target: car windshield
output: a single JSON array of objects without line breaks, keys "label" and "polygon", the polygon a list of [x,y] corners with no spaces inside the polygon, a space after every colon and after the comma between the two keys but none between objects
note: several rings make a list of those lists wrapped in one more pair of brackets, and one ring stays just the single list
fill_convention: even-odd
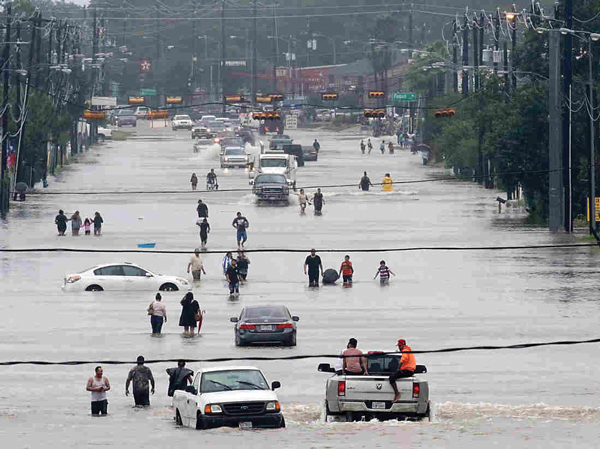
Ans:
[{"label": "car windshield", "polygon": [[227,148],[224,154],[236,156],[240,155],[239,156],[245,155],[245,151],[243,149],[239,148]]},{"label": "car windshield", "polygon": [[238,390],[268,390],[269,388],[266,380],[260,371],[256,370],[229,370],[227,371],[218,371],[203,373],[200,388],[200,393],[207,393],[227,391]]},{"label": "car windshield", "polygon": [[261,306],[257,307],[250,307],[246,308],[244,314],[243,319],[272,318],[276,318],[287,319],[289,318],[288,314],[286,310],[283,306]]},{"label": "car windshield", "polygon": [[265,168],[282,167],[287,167],[287,160],[285,159],[262,159],[261,162],[261,166]]},{"label": "car windshield", "polygon": [[274,174],[264,174],[266,175],[261,175],[256,178],[255,183],[256,185],[263,184],[273,183],[278,184],[286,184],[286,179],[284,175]]},{"label": "car windshield", "polygon": [[234,138],[227,138],[225,139],[224,139],[220,142],[224,145],[238,145],[243,146],[244,144],[242,139]]},{"label": "car windshield", "polygon": [[274,135],[273,140],[291,140],[289,136],[287,135],[280,135],[279,136],[275,136]]},{"label": "car windshield", "polygon": [[174,120],[191,120],[189,116],[187,115],[176,115],[174,118]]},{"label": "car windshield", "polygon": [[118,115],[121,116],[132,116],[134,115],[134,111],[131,109],[122,109],[118,111]]},{"label": "car windshield", "polygon": [[209,125],[211,128],[218,129],[225,129],[225,125],[223,123],[219,122],[210,122]]},{"label": "car windshield", "polygon": [[399,367],[399,357],[386,355],[387,356],[371,356],[367,358],[368,370],[369,373],[389,374],[393,373],[397,371]]}]

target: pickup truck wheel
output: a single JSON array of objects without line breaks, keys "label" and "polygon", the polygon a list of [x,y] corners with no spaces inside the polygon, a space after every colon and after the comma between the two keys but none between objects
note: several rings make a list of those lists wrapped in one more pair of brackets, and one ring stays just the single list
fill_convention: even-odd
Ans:
[{"label": "pickup truck wheel", "polygon": [[176,425],[181,426],[183,425],[182,419],[180,413],[178,409],[176,409],[176,413],[175,420]]},{"label": "pickup truck wheel", "polygon": [[201,413],[199,411],[197,414],[196,426],[196,430],[203,430],[204,428],[204,424]]},{"label": "pickup truck wheel", "polygon": [[279,426],[279,428],[285,428],[286,426],[285,419],[282,415],[282,419],[281,422]]},{"label": "pickup truck wheel", "polygon": [[424,413],[423,418],[429,420],[427,421],[432,422],[434,419],[434,415],[432,412],[431,407],[431,403],[429,403],[426,410],[425,415]]}]

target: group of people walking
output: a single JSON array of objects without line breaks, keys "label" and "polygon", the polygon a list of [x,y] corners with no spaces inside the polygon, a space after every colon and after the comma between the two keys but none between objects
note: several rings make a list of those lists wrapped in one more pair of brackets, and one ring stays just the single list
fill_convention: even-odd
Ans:
[{"label": "group of people walking", "polygon": [[237,258],[233,258],[232,252],[227,252],[223,259],[222,266],[224,276],[228,283],[229,291],[231,296],[239,296],[239,289],[240,283],[242,284],[246,282],[250,262],[249,258],[245,255],[243,251],[239,250]]},{"label": "group of people walking", "polygon": [[297,195],[300,208],[302,214],[304,215],[307,205],[314,205],[315,215],[321,215],[322,211],[323,204],[325,203],[323,195],[320,188],[318,188],[316,193],[312,196],[312,204],[309,195],[305,193],[304,189],[300,189],[299,193]]},{"label": "group of people walking", "polygon": [[74,236],[78,236],[81,228],[83,227],[86,235],[90,235],[92,227],[93,225],[94,235],[101,235],[102,225],[104,221],[99,212],[95,212],[93,219],[85,218],[83,221],[79,211],[75,211],[69,219],[61,208],[55,218],[55,224],[56,224],[59,236],[64,236],[67,229],[67,223],[71,221],[72,235]]},{"label": "group of people walking", "polygon": [[[201,310],[199,303],[195,300],[192,292],[187,292],[180,302],[182,308],[179,321],[179,326],[184,328],[183,336],[194,336],[196,327],[199,328],[197,332],[199,335],[202,325],[204,311]],[[159,337],[162,333],[162,325],[167,322],[167,313],[166,306],[162,301],[162,295],[157,293],[154,301],[151,302],[147,309],[152,329],[152,336]]]},{"label": "group of people walking", "polygon": [[[196,224],[200,229],[200,234],[201,248],[205,249],[208,241],[208,234],[210,233],[211,229],[208,219],[209,214],[208,207],[200,198],[196,210],[197,210],[198,218]],[[247,230],[250,225],[248,220],[241,212],[237,212],[236,217],[232,220],[232,225],[236,230],[237,249],[243,249],[248,237]]]},{"label": "group of people walking", "polygon": [[[131,385],[134,399],[134,403],[136,407],[146,407],[150,406],[150,394],[154,395],[156,387],[155,380],[151,369],[145,365],[145,358],[141,355],[137,357],[136,364],[129,372],[125,385],[125,395],[129,397]],[[86,388],[91,394],[91,411],[92,415],[108,415],[108,402],[106,393],[111,390],[111,386],[108,377],[104,375],[104,371],[102,366],[97,366],[93,376],[88,379]],[[185,390],[187,386],[193,382],[193,378],[194,372],[186,367],[186,362],[180,359],[176,368],[167,368],[166,372],[169,377],[169,382],[167,392],[168,397],[172,397],[177,390]]]},{"label": "group of people walking", "polygon": [[[394,145],[392,141],[388,141],[387,145],[385,140],[381,140],[379,149],[380,149],[382,155],[383,153],[384,155],[386,147],[387,147],[389,154],[394,154]],[[366,154],[365,153],[368,148],[368,154],[370,154],[373,148],[373,146],[370,137],[365,145],[364,139],[360,141],[360,149],[362,154]]]},{"label": "group of people walking", "polygon": [[[381,185],[384,192],[389,192],[393,191],[393,180],[391,177],[390,173],[386,173],[382,181]],[[359,183],[359,188],[363,191],[369,191],[370,187],[374,187],[365,170],[364,174]]]}]

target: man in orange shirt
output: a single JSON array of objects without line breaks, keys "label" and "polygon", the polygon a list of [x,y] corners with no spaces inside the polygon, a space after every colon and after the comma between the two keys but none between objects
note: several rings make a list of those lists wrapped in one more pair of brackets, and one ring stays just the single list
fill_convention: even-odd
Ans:
[{"label": "man in orange shirt", "polygon": [[346,284],[350,284],[352,283],[353,269],[352,263],[350,261],[350,256],[346,255],[343,262],[342,263],[340,269],[340,271],[343,277],[343,283]]},{"label": "man in orange shirt", "polygon": [[406,341],[403,339],[398,339],[398,349],[402,354],[399,369],[388,378],[395,394],[394,402],[400,402],[400,395],[397,388],[396,380],[401,378],[412,377],[416,368],[416,360],[411,348],[406,345]]}]

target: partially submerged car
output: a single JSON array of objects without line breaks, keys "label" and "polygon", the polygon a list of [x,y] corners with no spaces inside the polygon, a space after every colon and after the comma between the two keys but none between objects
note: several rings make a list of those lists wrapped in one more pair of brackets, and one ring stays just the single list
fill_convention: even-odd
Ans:
[{"label": "partially submerged car", "polygon": [[183,115],[179,114],[181,115],[175,115],[172,120],[172,130],[184,129],[191,130],[192,130],[193,126],[194,125],[192,120],[189,115]]},{"label": "partially submerged car", "polygon": [[281,343],[287,346],[296,346],[297,321],[299,321],[299,317],[291,315],[287,307],[280,305],[251,305],[245,307],[241,312],[239,317],[231,317],[230,321],[235,323],[234,330],[236,346],[244,346],[253,343]]},{"label": "partially submerged car", "polygon": [[220,162],[221,168],[232,167],[246,167],[251,165],[251,158],[246,152],[244,147],[238,146],[224,147],[220,157]]}]

